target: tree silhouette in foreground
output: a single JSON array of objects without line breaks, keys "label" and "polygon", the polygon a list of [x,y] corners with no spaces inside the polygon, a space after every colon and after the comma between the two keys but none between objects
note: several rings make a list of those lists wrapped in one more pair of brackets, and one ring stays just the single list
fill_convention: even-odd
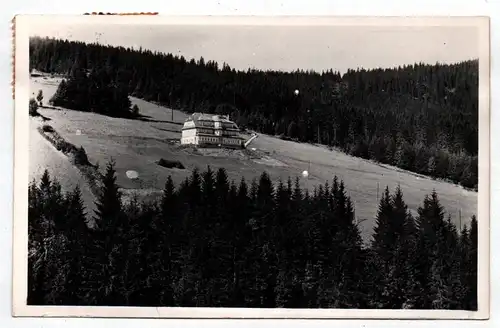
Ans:
[{"label": "tree silhouette in foreground", "polygon": [[128,306],[338,308],[404,308],[477,310],[477,219],[473,217],[470,226],[463,226],[460,232],[446,217],[435,192],[425,198],[416,218],[410,215],[399,187],[392,195],[387,188],[381,198],[372,244],[363,247],[359,231],[354,221],[354,208],[342,181],[337,178],[318,187],[311,193],[300,188],[299,179],[274,182],[266,172],[249,184],[243,179],[237,184],[229,180],[224,169],[195,171],[180,186],[175,186],[171,178],[167,179],[162,198],[156,203],[146,203],[133,199],[123,205],[116,181],[114,163],[109,162],[103,176],[100,194],[96,201],[95,228],[87,227],[80,189],[64,194],[56,180],[46,172],[37,184],[34,180],[29,186],[28,305],[89,305]]}]

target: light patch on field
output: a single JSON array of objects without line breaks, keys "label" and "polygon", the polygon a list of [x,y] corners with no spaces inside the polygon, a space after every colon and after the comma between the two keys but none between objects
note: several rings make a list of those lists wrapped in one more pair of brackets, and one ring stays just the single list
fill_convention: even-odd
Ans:
[{"label": "light patch on field", "polygon": [[139,176],[138,172],[133,170],[130,170],[126,171],[126,176],[130,179],[137,179]]},{"label": "light patch on field", "polygon": [[265,157],[258,159],[253,159],[253,160],[255,163],[269,166],[278,167],[284,167],[288,166],[284,163],[276,159],[266,156]]}]

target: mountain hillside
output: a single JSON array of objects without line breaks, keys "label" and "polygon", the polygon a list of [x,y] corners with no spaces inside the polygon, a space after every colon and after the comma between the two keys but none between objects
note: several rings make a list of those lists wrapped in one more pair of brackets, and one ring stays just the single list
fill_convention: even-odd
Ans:
[{"label": "mountain hillside", "polygon": [[[33,118],[30,127],[30,180],[41,177],[45,168],[69,190],[77,184],[81,185],[88,213],[93,216],[93,206],[86,186],[80,182],[84,179],[73,169],[65,169],[71,163],[44,139],[38,137],[37,127],[46,124],[52,126],[64,139],[78,147],[83,146],[92,164],[100,163],[101,169],[112,158],[116,161],[117,182],[126,197],[139,196],[159,196],[169,175],[177,186],[191,175],[193,168],[205,169],[209,165],[214,170],[225,168],[230,180],[239,181],[243,176],[248,183],[266,171],[275,183],[300,176],[303,170],[310,170],[309,178],[300,178],[300,185],[312,193],[315,187],[328,181],[330,186],[335,175],[345,182],[347,194],[351,197],[363,238],[368,241],[373,231],[379,198],[387,185],[393,192],[399,184],[404,193],[404,198],[411,212],[415,215],[425,196],[435,190],[439,194],[441,202],[455,224],[465,224],[477,211],[477,193],[446,182],[432,179],[393,167],[354,157],[335,149],[331,150],[325,146],[283,140],[277,137],[261,134],[249,145],[248,153],[236,152],[223,153],[215,151],[196,151],[182,148],[170,140],[178,141],[180,137],[180,126],[169,122],[172,117],[172,110],[131,96],[131,102],[139,107],[145,120],[111,117],[96,113],[50,108],[49,101],[57,91],[61,78],[31,77],[30,91],[35,95],[42,89],[44,107],[38,110],[48,121]],[[159,166],[156,162],[161,158],[180,161],[186,169],[170,169]],[[174,121],[181,124],[187,117],[184,112],[173,110]],[[127,178],[127,171],[137,171],[138,179]],[[51,146],[53,151],[45,150]]]},{"label": "mountain hillside", "polygon": [[74,77],[81,71],[89,72],[98,81],[107,81],[116,87],[117,94],[127,93],[135,97],[187,112],[198,111],[229,114],[240,125],[262,133],[280,135],[284,138],[305,142],[313,142],[339,148],[346,153],[440,179],[449,180],[469,188],[477,188],[478,118],[478,60],[448,65],[415,64],[391,69],[350,70],[343,75],[332,70],[320,73],[307,71],[284,72],[251,70],[237,71],[225,64],[221,65],[203,58],[187,61],[182,57],[150,51],[50,39],[32,38],[30,42],[30,68]]}]

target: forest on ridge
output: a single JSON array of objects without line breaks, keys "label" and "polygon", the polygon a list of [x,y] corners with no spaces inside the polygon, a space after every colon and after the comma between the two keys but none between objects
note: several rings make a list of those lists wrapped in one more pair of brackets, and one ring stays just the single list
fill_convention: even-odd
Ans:
[{"label": "forest on ridge", "polygon": [[[465,187],[477,190],[478,172],[478,61],[474,60],[453,64],[438,64],[432,65],[419,63],[390,69],[352,69],[343,74],[330,70],[321,73],[301,70],[290,72],[250,70],[237,72],[226,64],[220,66],[215,62],[201,58],[197,60],[146,50],[35,37],[30,39],[30,68],[46,72],[62,74],[67,77],[52,100],[54,104],[76,110],[93,111],[112,116],[134,117],[134,110],[130,108],[129,95],[188,112],[197,111],[228,114],[241,127],[302,142],[313,142],[335,147],[349,154],[433,177],[458,183]],[[105,105],[119,102],[120,106]]]}]

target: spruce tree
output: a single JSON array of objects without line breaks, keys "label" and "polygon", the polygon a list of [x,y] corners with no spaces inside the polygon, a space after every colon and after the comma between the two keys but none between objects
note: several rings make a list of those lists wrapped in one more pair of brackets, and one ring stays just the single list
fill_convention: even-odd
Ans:
[{"label": "spruce tree", "polygon": [[171,176],[169,175],[167,178],[164,188],[163,193],[160,204],[161,208],[161,212],[164,220],[167,220],[171,215],[172,219],[177,213],[177,205],[176,200],[175,186]]},{"label": "spruce tree", "polygon": [[[387,308],[391,308],[391,300],[386,298],[391,295],[388,287],[390,270],[390,263],[393,258],[395,249],[394,238],[394,232],[391,225],[394,218],[394,209],[393,204],[388,187],[386,187],[382,196],[380,199],[371,246],[373,256],[368,264],[370,266],[371,274],[376,276],[372,279],[378,282],[376,287],[372,289],[371,296],[377,307]],[[376,267],[380,268],[377,270],[371,270]]]},{"label": "spruce tree", "polygon": [[38,109],[39,105],[38,104],[34,98],[31,98],[29,101],[29,115],[34,117],[35,116],[39,116]]},{"label": "spruce tree", "polygon": [[386,307],[396,309],[415,305],[415,298],[420,292],[419,286],[415,279],[415,269],[413,266],[411,254],[415,251],[415,229],[413,220],[403,199],[403,194],[399,185],[391,201],[393,208],[393,216],[390,222],[393,244],[391,251],[391,257],[385,277],[385,293]]},{"label": "spruce tree", "polygon": [[364,275],[363,268],[364,266],[361,246],[363,246],[359,229],[354,221],[355,216],[354,207],[350,198],[345,194],[343,181],[341,181],[339,191],[340,189],[339,197],[346,199],[339,201],[340,204],[344,203],[345,208],[344,212],[346,217],[342,220],[346,223],[345,228],[341,229],[338,234],[338,239],[343,250],[340,262],[344,268],[339,285],[343,300],[341,300],[339,306],[345,308],[358,307],[363,307],[367,297],[366,292],[360,283]]},{"label": "spruce tree", "polygon": [[102,187],[97,199],[96,204],[95,219],[99,228],[103,231],[112,231],[119,228],[122,220],[122,210],[121,193],[117,184],[116,183],[116,179],[115,162],[112,160],[107,163],[106,171],[102,179]]},{"label": "spruce tree", "polygon": [[64,304],[69,305],[83,305],[86,299],[82,299],[85,281],[87,280],[88,274],[87,270],[85,266],[87,254],[86,250],[89,240],[89,233],[86,221],[86,214],[79,186],[76,186],[74,190],[68,196],[68,205],[65,217],[67,221],[64,233],[68,242],[65,258],[68,264],[68,273]]},{"label": "spruce tree", "polygon": [[40,89],[38,92],[36,99],[40,107],[44,105],[43,104],[42,102],[44,97],[43,96],[43,91]]},{"label": "spruce tree", "polygon": [[[212,226],[215,222],[213,222],[216,218],[216,207],[217,195],[215,191],[215,178],[214,173],[209,165],[204,173],[201,174],[201,180],[202,202],[203,206],[205,210],[203,214],[204,216],[204,220],[203,224],[207,224],[207,228]],[[205,232],[208,233],[208,231]]]},{"label": "spruce tree", "polygon": [[128,229],[125,214],[124,216],[121,199],[121,193],[116,182],[115,162],[112,160],[107,163],[105,175],[102,176],[101,189],[96,201],[95,219],[98,229],[97,235],[93,242],[95,248],[93,250],[96,260],[94,264],[97,267],[95,272],[98,276],[97,280],[101,287],[95,287],[96,295],[103,295],[101,299],[105,305],[119,305],[125,303],[122,296],[123,289],[127,287],[123,286],[122,275],[127,257],[127,247],[126,242]]},{"label": "spruce tree", "polygon": [[[44,204],[41,192],[35,180],[29,185],[28,198],[29,202],[28,213],[28,290],[27,305],[39,305],[43,304],[43,294],[42,289],[43,277],[42,273],[44,264],[42,260],[44,251],[44,239],[45,235],[43,219],[44,221]],[[48,177],[48,173],[46,170],[44,176]]]},{"label": "spruce tree", "polygon": [[307,308],[307,303],[303,288],[303,284],[305,277],[305,268],[308,260],[306,243],[305,214],[303,195],[300,185],[300,181],[297,176],[291,188],[288,183],[287,189],[291,190],[290,193],[290,214],[288,228],[285,237],[285,260],[287,264],[288,275],[285,277],[288,284],[284,306],[288,308]]},{"label": "spruce tree", "polygon": [[467,280],[467,285],[470,292],[467,297],[468,303],[467,310],[477,311],[478,305],[478,293],[477,289],[478,279],[477,273],[478,267],[478,224],[476,216],[472,216],[470,225],[469,240],[469,250],[468,252],[470,273]]},{"label": "spruce tree", "polygon": [[394,208],[388,186],[386,187],[380,201],[373,236],[372,247],[377,253],[381,260],[385,263],[391,259],[392,255],[392,251],[391,250],[395,243],[395,232],[392,228],[394,217]]},{"label": "spruce tree", "polygon": [[243,190],[241,191],[246,193],[246,184],[243,178],[240,182],[239,187],[232,180],[229,190],[227,201],[227,208],[226,213],[228,220],[227,224],[225,226],[224,233],[227,237],[229,259],[228,260],[229,264],[226,277],[228,288],[228,296],[226,302],[226,306],[236,307],[240,307],[244,306],[244,293],[243,284],[241,283],[242,257],[243,257],[241,245],[245,231],[245,218],[242,218],[240,214],[242,207],[246,205],[246,202],[240,202],[240,195],[239,190],[243,182]]},{"label": "spruce tree", "polygon": [[171,176],[168,176],[164,189],[160,205],[160,211],[158,220],[155,224],[155,228],[158,229],[160,239],[157,248],[159,250],[160,262],[160,277],[164,279],[160,290],[159,301],[162,306],[174,306],[174,301],[173,280],[175,275],[174,266],[174,262],[178,255],[179,251],[176,232],[179,232],[181,226],[179,221],[178,202],[174,184]]},{"label": "spruce tree", "polygon": [[[131,269],[128,275],[124,276],[124,282],[128,282],[121,292],[126,295],[130,303],[136,306],[161,306],[165,296],[163,292],[164,288],[168,289],[168,281],[165,279],[169,276],[169,272],[164,271],[164,267],[162,252],[165,247],[163,243],[163,231],[160,230],[162,221],[156,207],[147,201],[140,204],[139,216],[135,218],[131,218],[132,227],[131,232],[127,234],[136,247],[131,248],[128,252],[128,257],[124,260]],[[168,262],[166,266],[168,269]]]},{"label": "spruce tree", "polygon": [[209,260],[208,267],[211,271],[210,294],[215,306],[222,306],[230,301],[231,297],[229,291],[233,289],[233,284],[234,276],[232,276],[233,254],[231,228],[231,220],[235,219],[229,217],[229,200],[230,186],[227,174],[225,168],[219,168],[216,173],[214,192],[214,211],[213,216],[209,219],[212,224],[207,230],[210,230],[209,241],[210,245],[209,250]]},{"label": "spruce tree", "polygon": [[293,268],[291,267],[290,254],[292,250],[292,242],[287,234],[290,233],[292,223],[291,218],[291,209],[289,187],[284,185],[281,179],[280,179],[276,188],[275,205],[274,227],[271,238],[271,244],[276,255],[279,260],[276,270],[278,271],[277,288],[277,302],[282,303],[282,304],[291,297],[293,274]]},{"label": "spruce tree", "polygon": [[446,260],[444,257],[445,237],[445,229],[444,212],[438,198],[437,194],[434,190],[430,197],[426,196],[423,203],[423,206],[418,209],[417,225],[418,229],[417,238],[417,247],[420,251],[415,258],[416,277],[418,282],[422,287],[424,292],[417,301],[419,308],[427,309],[441,305],[443,300],[442,291],[444,287],[443,267]]},{"label": "spruce tree", "polygon": [[248,304],[251,307],[273,307],[275,299],[273,290],[275,286],[273,274],[275,273],[274,268],[274,261],[272,250],[269,246],[269,237],[273,227],[272,225],[274,210],[274,190],[271,179],[267,173],[263,171],[258,182],[254,179],[251,186],[250,197],[252,201],[252,205],[251,216],[249,220],[249,227],[251,230],[251,241],[247,255],[248,265],[249,270],[248,275],[253,278],[251,284],[246,289],[249,301]]},{"label": "spruce tree", "polygon": [[242,178],[238,187],[237,200],[233,209],[233,215],[232,219],[233,223],[235,266],[235,288],[233,297],[234,301],[234,306],[248,306],[255,303],[248,299],[252,296],[253,280],[254,280],[252,264],[252,255],[254,251],[252,240],[252,235],[253,229],[250,221],[252,218],[253,205],[249,193],[249,189],[246,180]]},{"label": "spruce tree", "polygon": [[[65,274],[66,267],[62,261],[62,254],[66,245],[64,236],[61,233],[63,229],[63,221],[66,208],[66,203],[59,183],[56,178],[51,179],[47,171],[45,171],[40,184],[41,195],[44,203],[42,224],[43,234],[43,265],[42,270],[43,278],[43,304],[48,305],[57,305],[59,293],[62,292],[61,287],[64,283],[66,278]],[[60,283],[57,283],[58,279]]]}]

